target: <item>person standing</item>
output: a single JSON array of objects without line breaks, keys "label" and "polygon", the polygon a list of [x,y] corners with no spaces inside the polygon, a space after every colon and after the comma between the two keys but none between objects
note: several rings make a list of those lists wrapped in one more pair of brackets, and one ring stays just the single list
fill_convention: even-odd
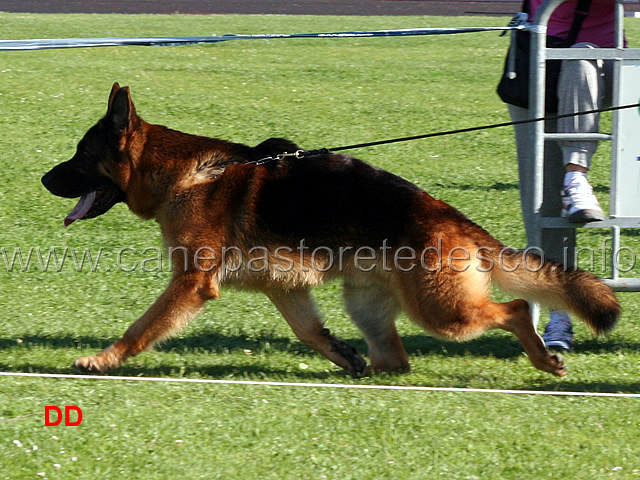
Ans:
[{"label": "person standing", "polygon": [[[583,223],[603,220],[605,216],[587,178],[598,141],[581,141],[547,142],[545,149],[544,198],[549,200],[541,207],[541,214],[556,217],[559,213],[573,223]],[[593,60],[562,60],[557,89],[558,115],[599,109],[611,103],[613,65],[611,61]],[[604,48],[615,47],[615,16],[616,2],[612,0],[593,0],[587,3],[587,13],[583,20],[572,48]],[[533,220],[531,213],[525,209],[526,201],[532,194],[529,178],[533,147],[529,124],[514,126],[518,159],[523,213],[528,240],[532,239]],[[548,348],[567,351],[571,349],[573,341],[572,321],[565,311],[550,311],[550,320],[546,326],[543,338]],[[594,113],[546,121],[545,131],[565,133],[597,133],[599,129],[599,113]],[[548,23],[547,35],[567,39],[576,18],[577,0],[570,0],[561,4],[552,14]],[[563,264],[573,262],[573,258],[567,258],[565,245],[575,245],[575,229],[563,229],[553,233],[555,237],[546,245],[539,245],[548,257]],[[529,119],[528,109],[509,104],[508,108],[512,121]],[[523,9],[532,20],[544,0],[525,0]],[[558,165],[563,165],[565,169],[559,170]]]}]

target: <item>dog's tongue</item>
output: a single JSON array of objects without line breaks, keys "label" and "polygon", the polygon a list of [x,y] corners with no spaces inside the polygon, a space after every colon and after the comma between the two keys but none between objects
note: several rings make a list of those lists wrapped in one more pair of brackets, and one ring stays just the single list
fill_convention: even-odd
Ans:
[{"label": "dog's tongue", "polygon": [[96,192],[95,191],[88,194],[82,196],[77,204],[71,212],[67,216],[64,221],[64,225],[68,226],[76,220],[83,218],[89,211],[95,200],[96,196]]}]

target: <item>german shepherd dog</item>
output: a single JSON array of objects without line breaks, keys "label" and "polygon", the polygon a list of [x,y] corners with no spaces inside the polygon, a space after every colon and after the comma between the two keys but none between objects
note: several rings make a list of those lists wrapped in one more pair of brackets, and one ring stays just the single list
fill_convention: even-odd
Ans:
[{"label": "german shepherd dog", "polygon": [[[284,139],[270,139],[254,147],[184,133],[148,123],[137,115],[128,87],[113,84],[106,115],[81,138],[74,156],[45,174],[41,181],[52,194],[68,198],[81,198],[64,223],[100,216],[121,201],[140,217],[157,221],[173,258],[173,276],[166,290],[140,319],[127,329],[123,337],[97,355],[79,358],[73,365],[82,371],[107,372],[183,327],[201,311],[206,301],[217,298],[222,284],[259,291],[267,295],[301,341],[353,375],[377,371],[409,371],[408,357],[395,326],[395,318],[401,311],[431,334],[454,340],[468,340],[496,327],[516,334],[535,367],[558,376],[567,374],[562,358],[548,351],[533,325],[528,302],[520,299],[502,303],[493,302],[488,294],[492,282],[511,294],[570,311],[581,317],[596,335],[611,330],[621,312],[614,293],[591,273],[568,269],[531,252],[508,248],[455,209],[403,179],[350,156],[326,153],[299,158],[277,154],[297,151],[299,147]],[[343,278],[346,309],[368,343],[370,364],[353,348],[329,333],[310,297],[309,288],[338,277]]]}]

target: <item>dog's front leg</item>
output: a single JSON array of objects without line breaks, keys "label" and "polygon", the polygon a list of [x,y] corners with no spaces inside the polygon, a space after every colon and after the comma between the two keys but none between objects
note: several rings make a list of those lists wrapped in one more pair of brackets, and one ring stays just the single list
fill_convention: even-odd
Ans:
[{"label": "dog's front leg", "polygon": [[105,372],[121,365],[126,359],[152,347],[154,343],[182,328],[194,317],[200,312],[205,302],[218,296],[217,288],[211,284],[210,278],[203,274],[183,274],[174,277],[166,290],[140,319],[130,326],[122,338],[97,355],[78,358],[73,365],[82,371],[93,372]]}]

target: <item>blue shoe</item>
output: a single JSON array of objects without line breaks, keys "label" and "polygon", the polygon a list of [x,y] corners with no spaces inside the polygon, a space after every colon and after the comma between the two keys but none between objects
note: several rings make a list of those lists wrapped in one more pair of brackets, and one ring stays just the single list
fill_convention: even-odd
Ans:
[{"label": "blue shoe", "polygon": [[546,347],[551,350],[562,351],[570,351],[573,343],[573,330],[571,320],[566,312],[560,310],[550,312],[550,322],[546,325],[543,337]]}]

